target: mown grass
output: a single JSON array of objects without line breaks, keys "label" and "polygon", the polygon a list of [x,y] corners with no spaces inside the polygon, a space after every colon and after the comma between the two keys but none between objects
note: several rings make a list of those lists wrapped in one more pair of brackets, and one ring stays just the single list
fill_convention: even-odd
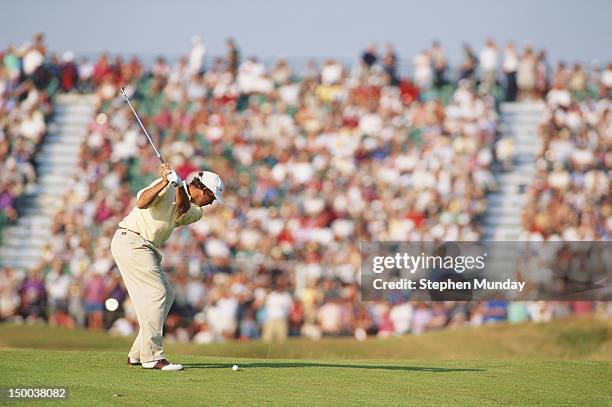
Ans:
[{"label": "mown grass", "polygon": [[[582,318],[556,321],[544,324],[500,325],[434,332],[416,336],[382,339],[372,338],[362,342],[349,338],[330,338],[314,342],[302,339],[269,345],[261,342],[231,342],[211,345],[167,344],[166,349],[172,360],[184,364],[186,370],[179,372],[151,371],[125,365],[125,358],[131,339],[110,337],[104,333],[34,326],[0,325],[0,387],[64,386],[69,388],[68,405],[235,405],[366,406],[431,405],[466,406],[513,405],[566,406],[612,406],[612,328],[610,320]],[[56,405],[57,401],[36,401],[37,405]],[[0,396],[0,403],[20,405],[24,402],[2,401]],[[231,370],[232,364],[238,364],[242,369],[237,372]]]},{"label": "mown grass", "polygon": [[[125,352],[82,351],[2,350],[0,354],[0,386],[63,386],[69,389],[68,405],[208,405],[212,406],[233,405],[365,406],[432,405],[473,406],[506,405],[585,406],[609,406],[612,399],[612,363],[603,361],[481,360],[446,361],[436,360],[330,360],[242,359],[184,355],[174,358],[185,365],[185,370],[180,372],[151,371],[125,365]],[[234,373],[230,367],[236,362],[242,369]],[[36,403],[55,405],[56,401]]]}]

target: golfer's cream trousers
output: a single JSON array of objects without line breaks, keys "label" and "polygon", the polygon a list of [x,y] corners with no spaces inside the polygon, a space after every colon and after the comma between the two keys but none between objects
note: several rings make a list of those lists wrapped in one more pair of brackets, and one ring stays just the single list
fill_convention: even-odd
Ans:
[{"label": "golfer's cream trousers", "polygon": [[165,357],[162,345],[162,340],[164,323],[174,299],[174,293],[165,273],[161,267],[162,256],[156,248],[148,241],[136,233],[125,229],[117,229],[111,243],[111,251],[120,271],[135,310],[140,328],[137,336],[129,353],[129,357],[145,362],[164,359]]}]

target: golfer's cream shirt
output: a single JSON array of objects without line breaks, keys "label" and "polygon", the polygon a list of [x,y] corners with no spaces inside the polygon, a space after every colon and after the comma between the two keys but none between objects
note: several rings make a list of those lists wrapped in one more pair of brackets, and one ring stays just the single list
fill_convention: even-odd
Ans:
[{"label": "golfer's cream shirt", "polygon": [[[158,195],[147,209],[141,209],[134,207],[130,213],[119,223],[119,226],[139,233],[142,237],[151,242],[154,246],[158,248],[166,242],[176,227],[189,224],[197,221],[202,218],[203,213],[201,208],[191,203],[188,211],[179,217],[175,200],[176,194],[176,188],[170,182]],[[160,182],[163,178],[159,178],[147,187],[138,191],[137,198],[139,198],[143,191]]]}]

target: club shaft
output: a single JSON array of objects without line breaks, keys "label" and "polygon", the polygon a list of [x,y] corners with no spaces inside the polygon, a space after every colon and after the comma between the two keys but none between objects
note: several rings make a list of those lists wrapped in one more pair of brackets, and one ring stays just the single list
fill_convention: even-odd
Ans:
[{"label": "club shaft", "polygon": [[150,143],[154,150],[157,156],[162,163],[166,163],[165,162],[161,155],[158,151],[153,142],[146,129],[140,119],[137,113],[133,107],[128,97],[123,88],[122,87],[121,91],[127,102],[132,111]]}]

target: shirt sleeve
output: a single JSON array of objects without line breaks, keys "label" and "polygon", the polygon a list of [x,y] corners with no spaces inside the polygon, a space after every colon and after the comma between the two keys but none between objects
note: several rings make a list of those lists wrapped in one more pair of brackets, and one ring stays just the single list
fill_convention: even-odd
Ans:
[{"label": "shirt sleeve", "polygon": [[187,225],[193,223],[201,219],[203,215],[203,212],[201,208],[195,205],[191,204],[189,210],[176,219],[176,226]]},{"label": "shirt sleeve", "polygon": [[[155,205],[159,202],[160,198],[164,197],[169,188],[170,184],[160,191],[149,207]],[[151,184],[144,188],[138,191],[136,196],[137,200],[145,190],[155,185],[162,180],[162,178],[158,178],[151,183]]]}]

